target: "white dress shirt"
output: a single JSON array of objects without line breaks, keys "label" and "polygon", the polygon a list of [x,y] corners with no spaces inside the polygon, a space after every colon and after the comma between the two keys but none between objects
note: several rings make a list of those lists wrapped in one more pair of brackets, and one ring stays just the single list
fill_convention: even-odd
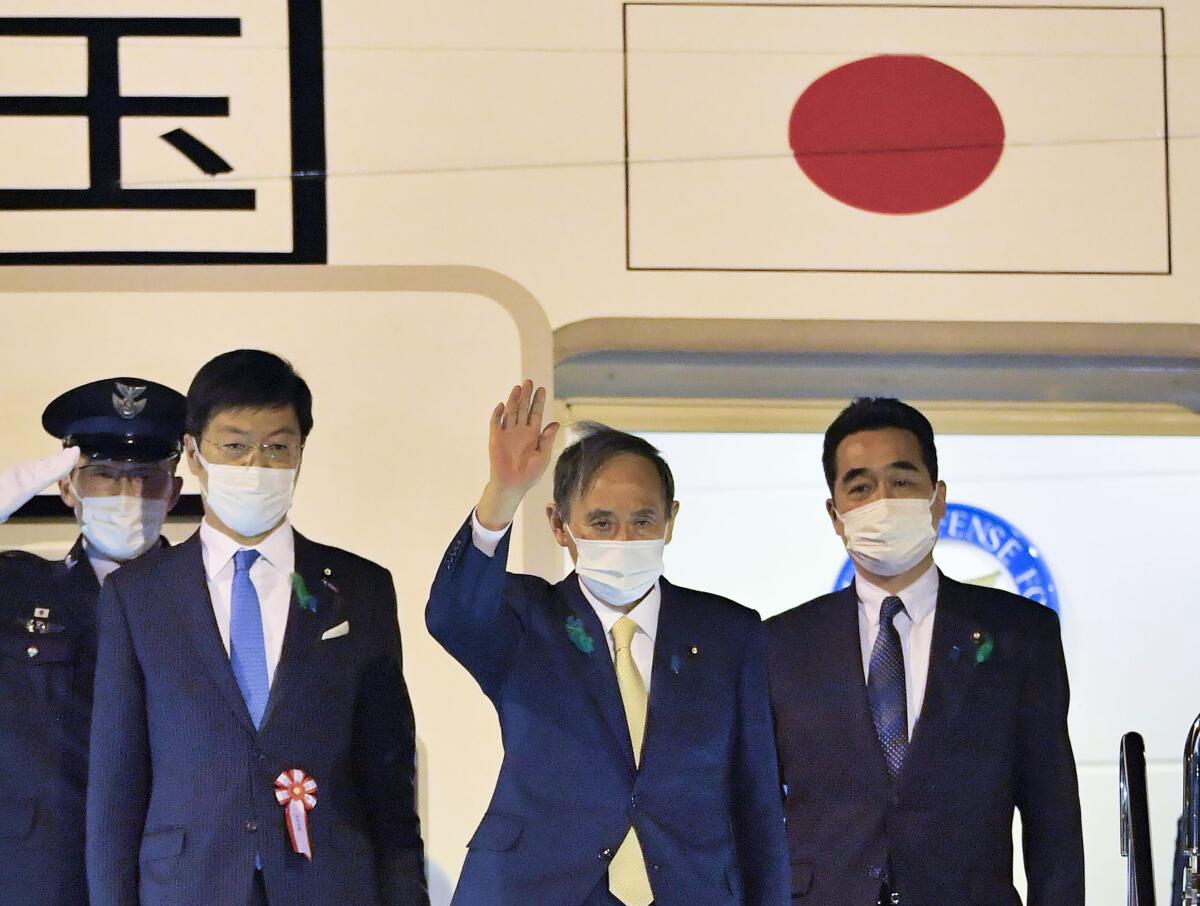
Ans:
[{"label": "white dress shirt", "polygon": [[96,551],[92,550],[85,539],[84,544],[84,548],[87,553],[89,563],[90,563],[99,584],[103,586],[105,580],[111,573],[115,571],[123,564],[100,556]]},{"label": "white dress shirt", "polygon": [[258,544],[250,548],[245,548],[204,521],[201,525],[200,540],[206,576],[216,623],[226,652],[230,653],[230,633],[232,584],[235,572],[234,555],[241,549],[255,549],[261,554],[250,567],[250,578],[259,597],[267,662],[268,680],[272,684],[281,655],[292,593],[291,576],[295,569],[294,531],[286,521]]},{"label": "white dress shirt", "polygon": [[[604,631],[611,659],[615,659],[615,643],[611,631],[621,617],[628,616],[638,625],[631,646],[633,659],[641,675],[648,695],[650,691],[655,642],[661,607],[661,587],[657,581],[644,598],[632,608],[609,605],[593,595],[579,578],[580,590],[596,614]],[[497,531],[486,529],[473,513],[472,518],[473,540],[475,547],[490,558],[494,555],[497,547],[512,525]]]},{"label": "white dress shirt", "polygon": [[[939,580],[939,576],[936,566],[932,566],[906,588],[894,594],[904,603],[904,608],[893,621],[901,642],[905,668],[909,736],[910,741],[923,704],[928,677]],[[860,573],[856,573],[855,585],[859,603],[859,625],[864,677],[869,676],[871,656],[878,635],[883,599],[892,595],[867,581]]]},{"label": "white dress shirt", "polygon": [[[123,562],[115,561],[104,557],[92,548],[88,541],[84,537],[83,546],[98,582],[102,586],[108,576],[122,566]],[[74,567],[74,562],[68,553],[67,561],[68,567]],[[152,551],[164,543],[160,540],[149,549]]]}]

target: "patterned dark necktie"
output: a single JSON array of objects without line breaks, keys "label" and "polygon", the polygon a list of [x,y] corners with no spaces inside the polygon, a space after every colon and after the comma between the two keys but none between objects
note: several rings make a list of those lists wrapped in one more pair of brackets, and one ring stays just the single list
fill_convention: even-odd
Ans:
[{"label": "patterned dark necktie", "polygon": [[873,721],[891,777],[895,778],[900,771],[909,745],[906,683],[904,659],[899,635],[893,620],[905,608],[900,598],[890,595],[882,603],[878,635],[871,656],[867,686]]}]

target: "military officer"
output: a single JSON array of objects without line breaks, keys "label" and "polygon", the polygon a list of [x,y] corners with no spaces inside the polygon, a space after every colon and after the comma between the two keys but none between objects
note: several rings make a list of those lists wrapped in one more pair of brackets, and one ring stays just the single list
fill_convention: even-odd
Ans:
[{"label": "military officer", "polygon": [[63,501],[73,509],[82,534],[65,559],[51,561],[23,551],[0,552],[0,906],[82,906],[87,903],[84,840],[88,744],[96,644],[94,610],[103,580],[123,563],[165,545],[159,534],[165,517],[178,499],[182,481],[175,476],[184,424],[184,396],[167,387],[132,377],[98,381],[70,390],[51,402],[43,414],[43,427],[64,445],[60,453],[0,472],[0,523],[39,491],[57,482]]}]

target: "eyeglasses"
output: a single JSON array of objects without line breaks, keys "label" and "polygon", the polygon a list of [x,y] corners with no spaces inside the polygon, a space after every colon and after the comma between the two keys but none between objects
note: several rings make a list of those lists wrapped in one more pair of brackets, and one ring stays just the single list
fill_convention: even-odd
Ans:
[{"label": "eyeglasses", "polygon": [[296,464],[304,447],[303,443],[264,442],[260,443],[235,442],[217,443],[201,437],[201,442],[206,444],[218,454],[212,459],[219,464],[240,464],[251,458],[256,450],[260,450],[265,460],[273,466],[289,467]]},{"label": "eyeglasses", "polygon": [[152,500],[160,500],[168,498],[174,490],[174,477],[171,472],[158,466],[110,463],[87,464],[78,468],[72,478],[74,488],[79,497],[109,497],[124,494]]}]

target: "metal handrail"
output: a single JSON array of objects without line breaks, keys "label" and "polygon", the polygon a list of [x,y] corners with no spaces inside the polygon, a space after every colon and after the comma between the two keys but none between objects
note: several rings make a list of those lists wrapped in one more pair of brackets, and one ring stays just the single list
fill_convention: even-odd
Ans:
[{"label": "metal handrail", "polygon": [[[1127,906],[1155,906],[1153,861],[1151,852],[1144,741],[1140,734],[1131,732],[1122,737],[1120,755],[1120,814],[1121,854],[1127,858]],[[1188,906],[1199,906],[1190,902]]]},{"label": "metal handrail", "polygon": [[1185,906],[1200,906],[1200,716],[1198,716],[1190,728],[1184,751],[1184,798],[1181,839],[1182,877],[1180,881],[1180,902]]}]

